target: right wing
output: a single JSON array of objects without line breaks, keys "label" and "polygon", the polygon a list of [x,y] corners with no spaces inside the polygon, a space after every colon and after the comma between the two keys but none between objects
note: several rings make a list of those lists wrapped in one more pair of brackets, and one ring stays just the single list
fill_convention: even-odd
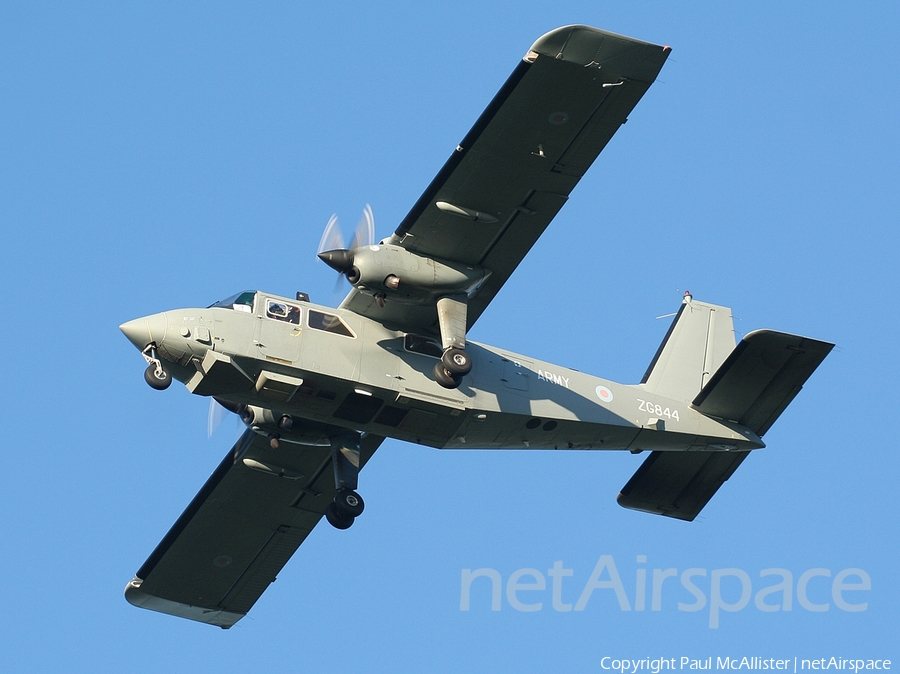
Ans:
[{"label": "right wing", "polygon": [[[651,85],[671,51],[667,48],[585,26],[567,26],[551,31],[537,40],[387,242],[429,258],[482,267],[492,272],[468,305],[467,330],[474,323],[567,200],[569,194]],[[390,302],[380,308],[371,295],[353,289],[340,306],[399,329],[429,331],[436,323],[435,305]]]},{"label": "right wing", "polygon": [[[299,446],[284,441],[278,450],[270,448],[268,440],[248,428],[127,586],[124,595],[133,605],[226,628],[230,627],[247,613],[322,517],[335,492],[330,447]],[[363,465],[384,439],[378,436],[368,435],[362,438],[360,460]]]}]

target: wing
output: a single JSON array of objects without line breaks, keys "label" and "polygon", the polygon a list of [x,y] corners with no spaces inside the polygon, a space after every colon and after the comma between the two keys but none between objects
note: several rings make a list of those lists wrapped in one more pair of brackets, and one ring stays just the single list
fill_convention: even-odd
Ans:
[{"label": "wing", "polygon": [[[322,517],[335,492],[330,448],[292,445],[284,442],[278,450],[271,449],[266,438],[248,429],[235,445],[127,586],[124,595],[132,605],[228,628],[246,614]],[[362,440],[361,462],[365,462],[383,441],[382,437],[367,435]]]},{"label": "wing", "polygon": [[[490,276],[468,305],[467,328],[475,322],[565,202],[574,187],[653,82],[671,50],[666,48],[584,26],[567,26],[543,35],[532,47],[388,241],[424,256],[489,269]],[[434,306],[391,303],[380,309],[371,296],[352,290],[341,306],[387,324],[408,329],[433,327],[437,318]]]}]

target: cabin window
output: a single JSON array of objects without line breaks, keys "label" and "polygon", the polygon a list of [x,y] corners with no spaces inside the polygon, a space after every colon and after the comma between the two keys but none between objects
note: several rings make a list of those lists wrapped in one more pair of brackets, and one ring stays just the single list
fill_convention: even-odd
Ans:
[{"label": "cabin window", "polygon": [[280,300],[267,299],[266,306],[266,317],[272,319],[298,325],[300,324],[300,319],[301,311],[299,307]]},{"label": "cabin window", "polygon": [[352,331],[340,317],[336,315],[310,310],[308,313],[308,324],[310,328],[348,337],[355,338],[355,334]]},{"label": "cabin window", "polygon": [[406,334],[404,340],[404,347],[406,351],[420,354],[436,358],[441,358],[443,352],[441,346],[434,340],[424,337],[410,334]]}]

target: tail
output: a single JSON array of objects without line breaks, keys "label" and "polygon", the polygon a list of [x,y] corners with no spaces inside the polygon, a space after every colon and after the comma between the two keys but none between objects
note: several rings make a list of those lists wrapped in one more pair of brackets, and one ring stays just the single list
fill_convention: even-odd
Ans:
[{"label": "tail", "polygon": [[735,347],[735,341],[732,314],[729,308],[696,301],[686,292],[681,306],[641,382],[648,392],[679,400],[692,400]]},{"label": "tail", "polygon": [[[708,416],[741,424],[760,436],[764,435],[801,389],[803,385],[835,345],[826,342],[780,332],[760,330],[749,333],[735,347],[732,315],[728,308],[695,301],[687,293],[682,305],[641,383],[650,391],[664,396],[690,401],[693,409]],[[625,507],[692,521],[744,459],[749,452],[663,452],[653,451],[618,495],[618,503]]]}]

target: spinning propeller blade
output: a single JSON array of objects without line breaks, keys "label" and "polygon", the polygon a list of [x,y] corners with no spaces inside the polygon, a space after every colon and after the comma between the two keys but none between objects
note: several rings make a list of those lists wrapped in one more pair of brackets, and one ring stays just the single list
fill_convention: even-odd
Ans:
[{"label": "spinning propeller blade", "polygon": [[337,214],[333,214],[329,219],[324,230],[318,247],[317,254],[322,252],[344,248],[344,241],[339,224]]},{"label": "spinning propeller blade", "polygon": [[[218,398],[210,397],[207,425],[208,438],[211,438],[221,424],[227,412],[231,412],[235,415],[235,421],[239,422],[239,415],[242,407],[233,403],[220,401]],[[235,425],[236,430],[240,424],[239,423]]]},{"label": "spinning propeller blade", "polygon": [[208,415],[208,423],[207,427],[208,433],[208,438],[211,438],[220,425],[224,418],[226,410],[211,396],[210,401]]},{"label": "spinning propeller blade", "polygon": [[371,245],[374,243],[375,235],[374,215],[370,205],[366,204],[363,210],[363,213],[359,221],[349,248],[353,250],[359,247]]}]

